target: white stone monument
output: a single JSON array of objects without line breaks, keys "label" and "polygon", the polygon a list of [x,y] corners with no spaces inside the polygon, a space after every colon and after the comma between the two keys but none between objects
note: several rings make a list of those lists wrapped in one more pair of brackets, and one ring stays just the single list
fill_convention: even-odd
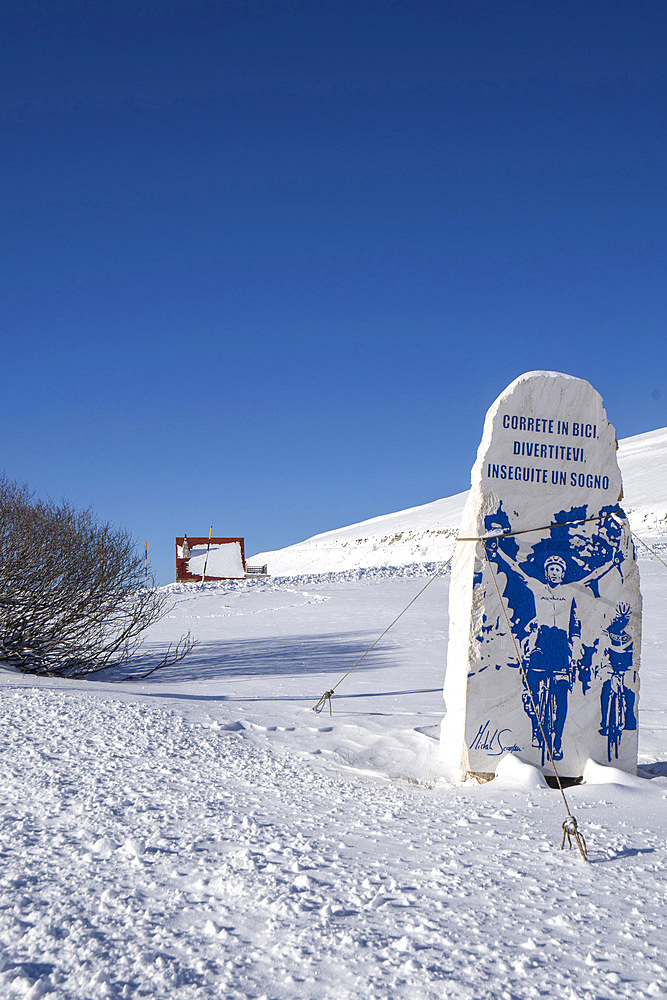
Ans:
[{"label": "white stone monument", "polygon": [[552,372],[533,372],[520,376],[500,395],[487,414],[452,567],[449,610],[449,640],[444,692],[446,714],[441,727],[440,758],[456,772],[491,776],[502,756],[508,752],[552,775],[552,759],[561,777],[578,778],[588,758],[632,772],[636,770],[641,614],[641,598],[634,546],[625,515],[619,505],[622,493],[615,432],[606,415],[601,396],[583,379]]}]

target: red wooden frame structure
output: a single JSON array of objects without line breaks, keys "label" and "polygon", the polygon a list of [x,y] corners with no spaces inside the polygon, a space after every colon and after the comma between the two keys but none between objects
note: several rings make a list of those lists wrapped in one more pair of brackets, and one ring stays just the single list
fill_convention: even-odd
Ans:
[{"label": "red wooden frame structure", "polygon": [[[179,557],[178,551],[183,545],[185,535],[175,538],[176,552],[176,582],[201,582],[201,573],[193,574],[188,571],[188,560]],[[210,537],[210,547],[227,543],[239,543],[240,547],[242,565],[245,573],[244,538],[216,537]],[[205,547],[209,545],[209,536],[187,536],[190,549],[197,547]],[[211,575],[207,572],[205,580],[212,581],[231,579],[239,579],[239,577],[222,577]]]}]

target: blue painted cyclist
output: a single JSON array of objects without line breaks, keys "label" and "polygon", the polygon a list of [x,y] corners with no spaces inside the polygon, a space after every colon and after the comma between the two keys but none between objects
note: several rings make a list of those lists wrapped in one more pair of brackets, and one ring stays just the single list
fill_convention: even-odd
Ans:
[{"label": "blue painted cyclist", "polygon": [[636,730],[637,722],[634,709],[635,703],[635,693],[625,685],[624,678],[633,667],[633,656],[634,642],[627,629],[632,613],[632,607],[625,602],[616,606],[614,617],[608,628],[604,630],[609,640],[609,645],[603,650],[603,665],[608,675],[602,686],[601,693],[601,735],[608,735],[609,715],[609,708],[612,692],[619,698],[619,715],[624,730]]},{"label": "blue painted cyclist", "polygon": [[583,594],[583,588],[599,579],[624,558],[618,552],[608,561],[578,581],[566,583],[567,561],[561,555],[553,553],[546,557],[543,567],[545,579],[544,583],[526,573],[516,560],[497,546],[494,541],[488,545],[490,555],[494,555],[521,578],[533,594],[535,614],[528,627],[529,633],[524,643],[526,691],[523,698],[525,711],[531,719],[533,746],[541,747],[543,743],[540,722],[544,725],[546,720],[537,718],[536,707],[540,702],[540,696],[549,691],[555,703],[555,710],[546,734],[551,743],[551,752],[554,760],[563,759],[562,738],[568,707],[568,695],[573,686],[575,670],[582,657],[581,624],[577,611],[577,598]]}]

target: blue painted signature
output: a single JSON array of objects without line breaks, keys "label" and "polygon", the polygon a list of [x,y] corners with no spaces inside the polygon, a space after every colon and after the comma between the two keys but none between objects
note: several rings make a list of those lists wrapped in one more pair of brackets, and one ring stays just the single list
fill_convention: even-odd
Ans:
[{"label": "blue painted signature", "polygon": [[512,732],[509,728],[491,730],[491,721],[487,720],[484,724],[480,726],[475,737],[470,746],[470,750],[481,750],[486,751],[489,756],[498,756],[508,752],[517,752],[521,751],[521,747],[515,743],[505,742],[511,740]]}]

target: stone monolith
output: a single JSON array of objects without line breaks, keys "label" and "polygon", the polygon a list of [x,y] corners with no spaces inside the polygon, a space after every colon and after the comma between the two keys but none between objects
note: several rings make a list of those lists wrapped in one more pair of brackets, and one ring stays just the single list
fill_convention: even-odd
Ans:
[{"label": "stone monolith", "polygon": [[508,751],[552,775],[551,757],[561,777],[580,777],[588,758],[633,772],[636,768],[641,614],[641,597],[635,551],[626,516],[619,504],[622,492],[615,431],[606,416],[601,396],[584,380],[555,372],[531,372],[516,379],[488,410],[452,566],[449,611],[449,641],[444,691],[446,714],[441,727],[440,758],[459,773],[493,774],[500,758]]}]

